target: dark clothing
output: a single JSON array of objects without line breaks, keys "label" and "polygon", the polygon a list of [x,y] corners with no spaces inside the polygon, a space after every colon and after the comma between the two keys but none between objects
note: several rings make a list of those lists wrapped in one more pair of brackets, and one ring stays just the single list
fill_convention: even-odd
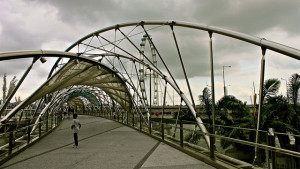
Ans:
[{"label": "dark clothing", "polygon": [[75,146],[78,146],[78,133],[74,133],[74,136]]}]

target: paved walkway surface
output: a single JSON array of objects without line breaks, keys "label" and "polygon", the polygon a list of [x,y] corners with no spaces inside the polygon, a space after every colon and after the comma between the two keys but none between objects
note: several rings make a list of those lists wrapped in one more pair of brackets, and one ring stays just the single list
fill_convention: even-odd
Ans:
[{"label": "paved walkway surface", "polygon": [[84,116],[77,117],[82,122],[82,127],[79,133],[79,148],[73,148],[73,134],[70,128],[72,121],[71,119],[67,119],[53,132],[35,144],[1,166],[0,168],[19,169],[67,169],[96,169],[100,168],[107,169],[130,169],[134,168],[151,169],[200,169],[212,169],[214,168],[167,145],[156,140],[133,129],[125,126],[119,123],[98,117]]}]

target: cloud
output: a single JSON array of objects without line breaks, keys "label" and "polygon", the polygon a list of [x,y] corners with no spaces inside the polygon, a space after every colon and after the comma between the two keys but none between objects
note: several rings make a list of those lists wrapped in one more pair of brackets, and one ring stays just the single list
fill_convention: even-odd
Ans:
[{"label": "cloud", "polygon": [[[217,1],[179,0],[169,0],[165,1],[155,0],[151,1],[141,0],[124,1],[118,0],[103,1],[95,0],[84,1],[80,0],[67,1],[55,0],[32,0],[28,1],[22,0],[3,0],[0,7],[0,51],[31,50],[45,49],[50,50],[63,50],[82,37],[99,29],[120,23],[131,22],[136,22],[144,20],[175,20],[216,26],[264,38],[296,48],[300,46],[300,25],[297,21],[299,17],[299,1],[284,2],[279,0],[254,1],[224,0]],[[216,95],[219,99],[222,95],[222,66],[231,65],[231,69],[226,69],[226,82],[230,83],[229,92],[244,100],[249,99],[248,92],[253,82],[258,86],[259,78],[261,51],[260,47],[219,35],[213,34],[214,68],[217,88]],[[209,45],[207,32],[175,27],[175,33],[188,77],[193,79],[191,83],[194,93],[200,93],[206,84],[210,85]],[[152,30],[148,32],[153,36],[153,40],[172,73],[175,77],[184,82],[184,77],[175,44],[169,27]],[[299,72],[299,65],[297,61],[267,50],[266,61],[266,77],[287,78],[293,73]],[[0,73],[5,72],[12,76],[16,74],[21,75],[32,60],[22,60],[0,62]],[[40,82],[54,63],[50,61],[45,65],[36,65],[32,77],[32,82]],[[138,56],[137,52],[130,43],[124,41],[119,45]],[[141,34],[132,38],[139,47]],[[163,65],[159,62],[159,67],[165,72]],[[32,84],[28,83],[29,87],[23,90],[28,90]],[[114,31],[105,35],[113,35]],[[130,29],[123,28],[124,32]]]}]

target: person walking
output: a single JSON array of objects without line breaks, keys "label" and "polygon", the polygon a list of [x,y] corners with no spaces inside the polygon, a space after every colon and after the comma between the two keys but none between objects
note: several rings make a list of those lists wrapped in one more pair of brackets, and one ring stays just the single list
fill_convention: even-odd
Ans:
[{"label": "person walking", "polygon": [[78,115],[74,113],[73,116],[73,120],[72,124],[71,129],[73,129],[74,135],[74,144],[73,148],[78,148],[78,134],[80,127],[81,129],[81,124],[79,120],[77,118]]}]

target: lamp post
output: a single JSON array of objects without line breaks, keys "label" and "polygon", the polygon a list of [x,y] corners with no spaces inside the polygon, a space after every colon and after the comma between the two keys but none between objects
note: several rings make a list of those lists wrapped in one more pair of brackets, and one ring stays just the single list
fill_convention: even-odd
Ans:
[{"label": "lamp post", "polygon": [[231,66],[223,66],[223,77],[224,91],[224,96],[226,96],[226,92],[225,79],[224,68],[227,67],[231,68]]},{"label": "lamp post", "polygon": [[289,102],[288,88],[287,81],[286,79],[282,78],[280,79],[283,80],[286,82],[286,86],[287,96],[287,101]]}]

